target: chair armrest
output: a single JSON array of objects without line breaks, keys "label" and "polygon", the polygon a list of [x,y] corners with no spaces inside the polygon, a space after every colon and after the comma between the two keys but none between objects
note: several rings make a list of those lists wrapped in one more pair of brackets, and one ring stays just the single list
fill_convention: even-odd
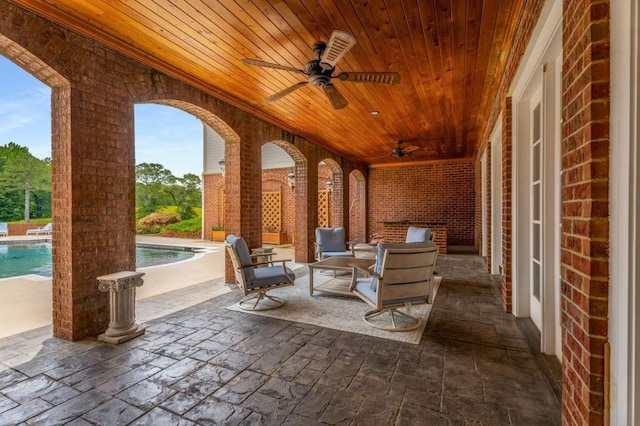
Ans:
[{"label": "chair armrest", "polygon": [[282,263],[283,267],[286,266],[286,262],[289,262],[293,260],[269,260],[271,261],[258,262],[251,265],[248,265],[252,267],[257,266],[268,265],[277,266],[272,264],[278,263]]},{"label": "chair armrest", "polygon": [[322,243],[318,242],[314,242],[315,258],[318,260],[323,260],[322,251]]},{"label": "chair armrest", "polygon": [[348,241],[347,244],[348,249],[351,251],[352,256],[356,257],[355,256],[355,246],[359,243],[355,240],[351,240],[353,241]]},{"label": "chair armrest", "polygon": [[[272,253],[256,253],[250,254],[250,256],[254,261],[253,266],[266,264],[273,263],[273,257],[276,253],[270,252]],[[266,261],[260,262],[256,262],[255,260],[262,257],[267,259]]]}]

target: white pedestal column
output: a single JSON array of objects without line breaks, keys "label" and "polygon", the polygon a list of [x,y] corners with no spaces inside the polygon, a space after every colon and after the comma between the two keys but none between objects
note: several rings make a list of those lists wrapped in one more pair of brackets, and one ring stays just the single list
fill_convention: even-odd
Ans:
[{"label": "white pedestal column", "polygon": [[143,273],[127,271],[97,277],[99,289],[101,291],[110,293],[110,320],[109,327],[104,334],[99,335],[99,340],[111,343],[118,344],[132,339],[145,333],[145,328],[139,328],[135,321],[135,288],[143,285]]}]

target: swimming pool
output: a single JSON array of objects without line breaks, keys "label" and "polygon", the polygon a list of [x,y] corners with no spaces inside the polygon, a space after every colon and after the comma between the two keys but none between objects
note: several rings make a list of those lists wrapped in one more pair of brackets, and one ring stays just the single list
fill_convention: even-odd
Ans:
[{"label": "swimming pool", "polygon": [[[50,241],[9,241],[0,243],[0,278],[4,278],[31,274],[52,277],[52,247]],[[188,248],[157,247],[146,245],[136,245],[136,262],[138,268],[154,266],[186,260],[194,256],[194,251]]]}]

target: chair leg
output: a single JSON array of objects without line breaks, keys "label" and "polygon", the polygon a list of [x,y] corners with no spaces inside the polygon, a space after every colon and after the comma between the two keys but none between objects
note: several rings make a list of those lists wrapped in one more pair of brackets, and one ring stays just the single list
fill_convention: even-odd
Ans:
[{"label": "chair leg", "polygon": [[[363,317],[364,322],[365,322],[372,327],[383,330],[390,331],[408,331],[416,329],[420,326],[420,319],[419,319],[413,315],[401,311],[396,308],[390,308],[388,309],[384,309],[380,311],[374,310],[366,312]],[[374,323],[370,321],[373,318],[387,312],[390,314],[391,320],[391,326],[385,326]],[[408,320],[408,324],[403,326],[396,324],[395,314]]]},{"label": "chair leg", "polygon": [[[240,309],[250,311],[261,311],[275,309],[281,307],[285,302],[284,300],[274,296],[268,295],[266,291],[262,292],[255,293],[250,296],[239,301],[237,305]],[[251,307],[244,306],[254,301],[255,300]],[[274,303],[267,302],[269,301]]]}]

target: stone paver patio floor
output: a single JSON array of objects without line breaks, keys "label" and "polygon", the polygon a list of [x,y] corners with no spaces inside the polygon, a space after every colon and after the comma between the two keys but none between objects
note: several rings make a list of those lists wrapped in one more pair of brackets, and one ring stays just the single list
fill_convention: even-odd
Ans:
[{"label": "stone paver patio floor", "polygon": [[[438,258],[438,272],[444,277],[421,345],[411,345],[308,325],[231,311],[224,308],[242,297],[237,290],[147,323],[147,334],[117,347],[91,339],[73,343],[49,337],[35,354],[28,354],[29,333],[0,340],[0,424],[137,424],[160,425],[258,424],[477,425],[560,425],[559,399],[539,361],[540,356],[530,349],[516,319],[503,311],[496,282],[486,273],[483,259],[472,255],[443,255]],[[220,279],[209,285],[224,285]]]}]

